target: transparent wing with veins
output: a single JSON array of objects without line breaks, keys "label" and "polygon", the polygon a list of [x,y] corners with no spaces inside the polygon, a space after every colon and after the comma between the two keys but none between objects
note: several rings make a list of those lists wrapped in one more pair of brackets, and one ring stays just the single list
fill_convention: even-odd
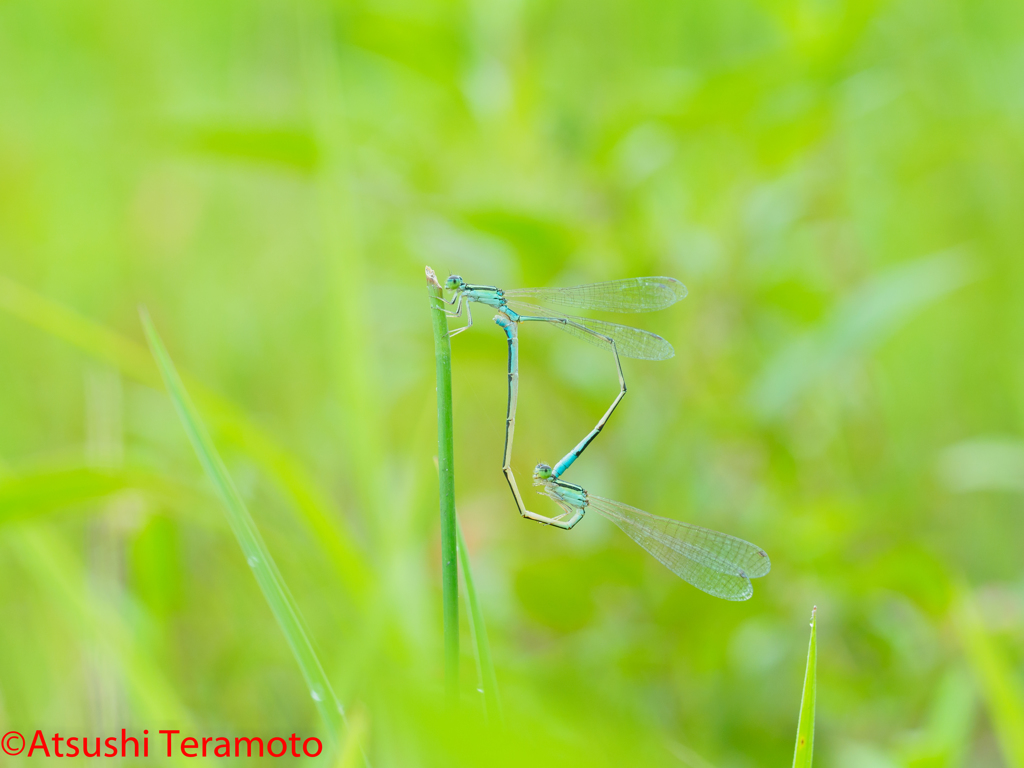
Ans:
[{"label": "transparent wing with veins", "polygon": [[660,517],[621,503],[590,495],[588,509],[593,509],[611,521],[632,539],[682,579],[706,593],[728,600],[740,601],[749,599],[753,591],[750,579],[764,576],[770,571],[771,563],[765,551],[751,543],[733,536],[676,520]]},{"label": "transparent wing with veins", "polygon": [[622,313],[637,313],[655,311],[669,307],[687,295],[687,289],[682,283],[672,277],[638,277],[571,287],[533,288],[513,289],[504,291],[505,298],[527,298],[558,306]]},{"label": "transparent wing with veins", "polygon": [[[674,356],[674,350],[671,344],[661,336],[648,331],[614,323],[588,318],[569,316],[553,310],[519,301],[508,301],[510,308],[521,315],[569,321],[565,323],[554,323],[563,330],[579,339],[606,349],[609,343],[601,336],[614,340],[618,354],[623,357],[648,360],[664,360]],[[596,336],[585,329],[601,335]]]}]

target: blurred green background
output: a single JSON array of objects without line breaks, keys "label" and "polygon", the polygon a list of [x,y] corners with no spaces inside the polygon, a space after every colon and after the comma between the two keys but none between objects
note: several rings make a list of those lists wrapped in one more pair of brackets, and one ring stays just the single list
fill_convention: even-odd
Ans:
[{"label": "blurred green background", "polygon": [[[953,2],[514,0],[439,2],[1,0],[0,30],[0,728],[90,734],[169,726],[198,734],[320,733],[321,725],[289,649],[249,571],[145,349],[136,307],[147,306],[196,399],[311,629],[325,666],[374,766],[523,765],[762,767],[791,762],[811,605],[819,606],[818,764],[848,768],[1024,765],[1024,580],[1022,572],[1024,465],[1024,214],[1024,5],[1004,0]],[[485,310],[453,343],[457,498],[497,668],[507,730],[485,727],[464,609],[462,721],[443,715],[433,347],[423,265],[496,286],[563,285],[649,274],[677,276],[691,291],[684,303],[637,321],[671,339],[678,354],[667,363],[624,362],[630,390],[607,430],[567,477],[606,497],[734,534],[766,548],[774,566],[747,603],[724,603],[688,587],[596,515],[569,534],[520,521],[501,474],[506,344]],[[516,467],[532,505],[549,510],[527,485],[533,464],[557,459],[590,428],[617,390],[608,356],[549,328],[524,327]]]}]

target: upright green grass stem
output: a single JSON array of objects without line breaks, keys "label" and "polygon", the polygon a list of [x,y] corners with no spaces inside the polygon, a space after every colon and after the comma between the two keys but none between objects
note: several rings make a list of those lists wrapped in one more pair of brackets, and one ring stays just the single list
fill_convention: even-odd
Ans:
[{"label": "upright green grass stem", "polygon": [[458,699],[459,655],[458,582],[457,525],[455,513],[453,424],[452,408],[451,351],[447,319],[445,315],[442,290],[432,269],[427,266],[426,275],[434,336],[438,417],[438,469],[440,504],[445,673],[445,688],[449,704]]}]

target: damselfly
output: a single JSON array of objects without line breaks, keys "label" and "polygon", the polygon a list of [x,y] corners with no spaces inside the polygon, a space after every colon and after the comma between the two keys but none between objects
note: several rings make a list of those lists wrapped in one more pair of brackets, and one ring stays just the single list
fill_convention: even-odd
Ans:
[{"label": "damselfly", "polygon": [[754,591],[750,579],[765,576],[771,569],[770,559],[764,550],[742,539],[676,520],[660,517],[621,503],[590,494],[580,486],[555,478],[549,465],[541,463],[534,469],[534,484],[542,487],[542,492],[557,503],[564,511],[558,518],[546,518],[545,522],[569,530],[582,519],[588,510],[594,510],[612,522],[632,539],[682,579],[708,594],[728,600],[740,601],[749,599]]},{"label": "damselfly", "polygon": [[[452,275],[446,281],[445,288],[453,292],[452,299],[443,300],[455,308],[446,312],[449,317],[460,317],[465,307],[468,324],[449,332],[453,336],[473,326],[470,305],[475,302],[494,308],[501,313],[494,320],[505,329],[510,344],[508,418],[514,420],[515,404],[513,400],[512,376],[518,377],[518,359],[513,370],[512,349],[517,325],[523,322],[540,322],[552,324],[581,339],[610,350],[613,355],[621,390],[593,430],[551,470],[555,480],[568,469],[600,432],[626,393],[620,357],[651,360],[665,360],[675,355],[671,344],[657,334],[620,324],[569,315],[522,301],[529,298],[560,306],[623,313],[652,312],[668,307],[686,296],[686,287],[676,279],[668,277],[640,277],[565,288],[533,288],[505,290],[492,286],[468,284],[460,276]],[[510,453],[510,439],[506,438],[506,454]]]}]

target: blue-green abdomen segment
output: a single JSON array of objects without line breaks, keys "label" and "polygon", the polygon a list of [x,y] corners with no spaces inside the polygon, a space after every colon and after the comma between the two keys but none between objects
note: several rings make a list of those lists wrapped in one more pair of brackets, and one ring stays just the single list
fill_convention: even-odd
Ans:
[{"label": "blue-green abdomen segment", "polygon": [[560,460],[555,466],[552,471],[552,477],[556,479],[560,477],[573,463],[594,438],[601,429],[598,429],[588,434],[571,452]]}]

